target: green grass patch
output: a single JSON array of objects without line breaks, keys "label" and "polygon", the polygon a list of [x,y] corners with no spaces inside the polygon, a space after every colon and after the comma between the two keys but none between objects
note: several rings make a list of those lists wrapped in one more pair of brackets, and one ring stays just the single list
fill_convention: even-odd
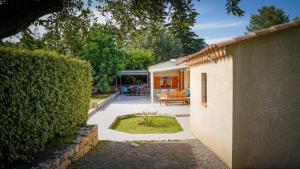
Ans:
[{"label": "green grass patch", "polygon": [[182,131],[181,125],[177,122],[176,118],[167,116],[154,116],[153,119],[152,125],[151,127],[145,126],[147,125],[140,124],[143,120],[143,116],[132,116],[134,117],[123,118],[125,119],[120,119],[116,122],[112,128],[115,130],[125,132],[132,134],[149,134],[168,133],[174,133]]},{"label": "green grass patch", "polygon": [[99,95],[92,95],[90,99],[90,102],[94,103],[98,103],[103,101],[104,100],[111,95],[104,94],[106,95],[102,95],[98,94]]}]

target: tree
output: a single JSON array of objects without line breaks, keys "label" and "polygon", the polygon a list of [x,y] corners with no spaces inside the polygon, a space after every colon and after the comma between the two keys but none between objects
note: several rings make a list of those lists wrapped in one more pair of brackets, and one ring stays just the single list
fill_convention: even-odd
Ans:
[{"label": "tree", "polygon": [[132,70],[143,70],[148,68],[148,66],[155,64],[155,58],[153,53],[152,50],[142,49],[137,48],[135,49],[128,49],[126,52],[126,56],[124,61],[125,65],[125,69]]},{"label": "tree", "polygon": [[241,9],[239,7],[239,2],[240,4],[241,0],[227,0],[226,5],[226,10],[228,14],[232,13],[233,15],[238,16],[239,16],[239,17],[244,15],[245,12]]},{"label": "tree", "polygon": [[300,20],[300,17],[296,16],[293,20]]},{"label": "tree", "polygon": [[289,22],[289,16],[285,14],[285,12],[281,9],[277,8],[274,6],[264,6],[258,10],[258,14],[253,14],[251,17],[249,25],[246,27],[248,32],[252,32],[263,29],[268,28],[275,25]]},{"label": "tree", "polygon": [[58,12],[52,14],[43,19],[39,19],[38,22],[46,29],[47,33],[43,38],[45,44],[47,49],[55,50],[63,54],[68,55],[72,55],[76,54],[77,45],[78,41],[82,42],[86,40],[94,19],[94,16],[89,9],[87,4],[80,1],[73,2],[73,1],[66,2],[64,9]]},{"label": "tree", "polygon": [[42,49],[45,46],[42,40],[40,39],[36,39],[36,38],[32,36],[32,33],[30,29],[27,29],[21,32],[22,33],[22,37],[18,43],[16,45],[21,48],[24,48],[30,50]]},{"label": "tree", "polygon": [[63,1],[65,0],[38,0],[40,1],[34,0],[4,0],[0,1],[0,39],[1,39],[8,36],[13,35],[25,29],[26,28],[41,16],[58,11],[63,9]]},{"label": "tree", "polygon": [[178,1],[173,7],[171,14],[171,22],[167,25],[170,30],[176,38],[177,37],[181,41],[183,49],[183,54],[185,55],[197,52],[205,47],[205,43],[203,39],[201,39],[193,32],[192,32],[190,27],[194,25],[196,21],[196,17],[198,14],[194,8],[191,0],[186,0],[188,1]]},{"label": "tree", "polygon": [[172,33],[165,29],[161,28],[161,29],[153,31],[150,29],[148,29],[142,32],[133,39],[130,43],[130,45],[136,48],[141,48],[148,49],[152,50],[155,56],[156,63],[157,62],[169,60],[172,58],[176,58],[181,56],[184,54],[183,51],[182,43],[181,43],[180,39],[176,38]]},{"label": "tree", "polygon": [[86,41],[78,45],[79,51],[82,51],[79,54],[81,58],[86,60],[90,62],[93,68],[94,74],[93,72],[94,82],[94,91],[97,92],[105,93],[110,91],[110,84],[112,83],[119,71],[123,70],[124,65],[123,62],[123,53],[118,50],[113,39],[110,35],[104,34],[100,32],[95,31],[91,31]]},{"label": "tree", "polygon": [[[65,8],[69,4],[77,4],[84,1],[78,0],[25,0],[0,0],[0,39],[13,35],[17,33],[26,28],[36,20],[44,15],[49,14],[60,11]],[[163,21],[168,13],[167,9],[180,3],[185,1],[169,0],[146,1],[128,0],[119,1],[111,0],[99,0],[99,9],[104,13],[112,13],[113,17],[117,23],[126,32],[130,30],[121,25],[132,25],[139,26],[144,25],[150,20]],[[242,16],[243,14],[242,10],[239,7],[240,0],[227,0],[226,6],[227,12],[238,16]],[[90,5],[92,0],[87,0]]]}]

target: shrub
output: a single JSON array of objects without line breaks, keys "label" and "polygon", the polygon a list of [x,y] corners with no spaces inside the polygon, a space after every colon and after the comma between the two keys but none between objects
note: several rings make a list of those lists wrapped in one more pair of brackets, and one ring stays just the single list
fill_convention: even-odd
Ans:
[{"label": "shrub", "polygon": [[56,137],[68,135],[76,130],[80,126],[86,124],[88,116],[88,110],[92,79],[91,78],[91,67],[89,63],[80,60],[59,55],[53,52],[17,50],[10,48],[0,48],[0,120],[0,163],[7,162],[11,163],[21,161],[30,161],[38,151],[43,150],[45,143]]}]

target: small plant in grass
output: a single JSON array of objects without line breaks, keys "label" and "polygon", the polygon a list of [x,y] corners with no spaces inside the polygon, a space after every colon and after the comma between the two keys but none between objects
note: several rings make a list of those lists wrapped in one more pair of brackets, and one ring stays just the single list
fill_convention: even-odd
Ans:
[{"label": "small plant in grass", "polygon": [[150,113],[144,112],[143,111],[143,115],[142,118],[143,116],[141,124],[144,125],[146,125],[148,127],[152,127],[153,120],[154,116],[153,117]]}]

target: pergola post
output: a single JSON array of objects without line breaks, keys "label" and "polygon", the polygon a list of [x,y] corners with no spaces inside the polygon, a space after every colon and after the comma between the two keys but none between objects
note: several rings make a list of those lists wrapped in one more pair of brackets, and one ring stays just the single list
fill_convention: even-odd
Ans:
[{"label": "pergola post", "polygon": [[115,85],[116,91],[118,88],[117,81],[118,77],[116,73],[115,82],[116,82]]},{"label": "pergola post", "polygon": [[151,98],[151,104],[155,103],[154,102],[154,81],[153,72],[150,72],[150,76],[151,80],[150,78],[150,84]]}]

